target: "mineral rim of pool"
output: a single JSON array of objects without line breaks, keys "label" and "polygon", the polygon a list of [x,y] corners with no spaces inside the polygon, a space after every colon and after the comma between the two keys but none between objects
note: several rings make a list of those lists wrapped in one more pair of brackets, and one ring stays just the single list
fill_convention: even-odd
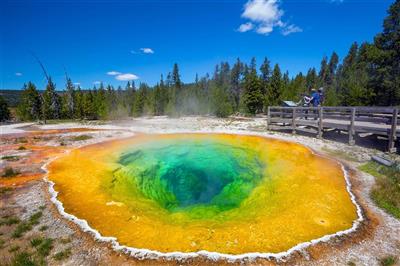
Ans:
[{"label": "mineral rim of pool", "polygon": [[218,134],[172,134],[168,135],[141,135],[128,139],[97,144],[78,149],[55,161],[49,167],[49,179],[55,182],[55,190],[59,192],[58,198],[63,204],[66,212],[86,221],[104,236],[115,236],[120,244],[131,247],[148,249],[163,252],[193,252],[204,250],[228,254],[240,254],[253,252],[272,253],[283,252],[301,243],[351,228],[353,221],[357,219],[357,212],[348,192],[343,171],[337,162],[317,156],[304,146],[293,143],[253,136]]}]

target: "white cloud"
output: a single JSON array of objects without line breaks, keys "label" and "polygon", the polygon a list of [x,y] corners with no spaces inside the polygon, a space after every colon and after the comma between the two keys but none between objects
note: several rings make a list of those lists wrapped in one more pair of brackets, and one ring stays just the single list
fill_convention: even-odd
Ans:
[{"label": "white cloud", "polygon": [[267,35],[273,31],[273,26],[271,25],[260,25],[256,30],[257,33]]},{"label": "white cloud", "polygon": [[254,25],[250,22],[246,22],[248,23],[241,24],[238,29],[239,32],[246,32],[253,29]]},{"label": "white cloud", "polygon": [[330,0],[331,3],[342,3],[345,1],[343,0]]},{"label": "white cloud", "polygon": [[245,5],[245,9],[241,17],[246,18],[256,22],[259,22],[267,24],[273,24],[279,21],[284,12],[279,9],[278,2],[277,0],[249,0]]},{"label": "white cloud", "polygon": [[98,85],[102,83],[101,81],[94,81],[93,83],[94,85]]},{"label": "white cloud", "polygon": [[17,76],[21,76],[24,75],[20,72],[16,72],[15,75]]},{"label": "white cloud", "polygon": [[115,71],[109,71],[108,73],[107,71],[107,75],[113,75],[111,76],[119,75],[122,73]]},{"label": "white cloud", "polygon": [[146,54],[154,54],[154,51],[150,48],[140,48],[141,51]]},{"label": "white cloud", "polygon": [[278,0],[249,0],[244,6],[244,10],[241,17],[250,20],[250,21],[241,25],[238,30],[240,32],[245,32],[254,29],[256,33],[266,35],[270,34],[276,27],[280,28],[283,35],[288,35],[295,32],[302,32],[301,28],[297,26],[292,24],[288,26],[287,23],[283,22],[282,18],[284,14],[284,10],[281,9],[279,5],[280,1]]},{"label": "white cloud", "polygon": [[80,86],[80,83],[79,82],[75,82],[74,85],[79,86]]},{"label": "white cloud", "polygon": [[130,81],[139,79],[139,77],[137,75],[129,73],[124,73],[126,74],[122,74],[116,75],[115,79],[116,78],[117,80],[124,81]]},{"label": "white cloud", "polygon": [[303,30],[299,27],[292,24],[288,26],[283,28],[281,32],[285,36],[289,35],[293,33],[302,32]]},{"label": "white cloud", "polygon": [[130,53],[133,54],[137,54],[137,52],[133,50],[131,50]]}]

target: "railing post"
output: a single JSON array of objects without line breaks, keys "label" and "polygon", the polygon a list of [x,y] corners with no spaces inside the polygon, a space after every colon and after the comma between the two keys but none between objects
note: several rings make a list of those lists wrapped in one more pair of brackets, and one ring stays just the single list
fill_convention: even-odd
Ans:
[{"label": "railing post", "polygon": [[296,132],[296,109],[297,111],[296,107],[293,107],[292,112],[292,134],[295,134]]},{"label": "railing post", "polygon": [[270,110],[270,106],[268,106],[267,109],[267,130],[270,130],[270,125],[271,117]]},{"label": "railing post", "polygon": [[354,133],[354,128],[355,118],[356,108],[352,108],[351,111],[350,123],[348,131],[349,141],[349,145],[353,145],[355,144],[355,140],[354,140],[353,136],[355,132]]},{"label": "railing post", "polygon": [[389,137],[388,150],[389,153],[393,153],[396,152],[395,143],[397,136],[397,123],[398,109],[396,108],[393,109],[393,114],[391,124],[391,128]]},{"label": "railing post", "polygon": [[317,138],[320,139],[322,138],[323,130],[323,107],[318,107],[318,133]]}]

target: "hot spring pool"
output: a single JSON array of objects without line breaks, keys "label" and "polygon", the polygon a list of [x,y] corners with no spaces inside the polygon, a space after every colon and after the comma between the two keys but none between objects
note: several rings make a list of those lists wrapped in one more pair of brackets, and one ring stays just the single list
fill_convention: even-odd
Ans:
[{"label": "hot spring pool", "polygon": [[118,242],[125,246],[162,252],[194,252],[203,250],[227,254],[259,253],[277,253],[285,251],[301,243],[351,228],[357,217],[357,210],[347,190],[345,176],[339,163],[315,155],[303,146],[293,143],[253,136],[218,134],[172,134],[168,135],[139,135],[129,139],[107,142],[75,150],[50,164],[48,178],[55,183],[54,189],[59,192],[57,198],[64,206],[65,212],[87,221],[89,225],[103,236],[116,237]]}]

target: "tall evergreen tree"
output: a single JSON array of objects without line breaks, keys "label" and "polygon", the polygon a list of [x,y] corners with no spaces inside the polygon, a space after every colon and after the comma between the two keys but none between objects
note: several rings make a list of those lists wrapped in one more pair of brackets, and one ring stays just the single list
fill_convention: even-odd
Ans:
[{"label": "tall evergreen tree", "polygon": [[280,68],[278,64],[277,63],[274,67],[271,78],[270,91],[269,89],[268,95],[269,101],[268,101],[270,106],[276,105],[280,105],[281,103],[284,85],[282,80],[282,76]]},{"label": "tall evergreen tree", "polygon": [[0,122],[2,122],[10,120],[11,117],[10,112],[8,105],[6,101],[2,95],[0,95]]},{"label": "tall evergreen tree", "polygon": [[318,76],[319,80],[318,82],[318,86],[321,87],[326,85],[326,82],[329,76],[329,69],[328,60],[326,56],[324,56],[321,62],[320,69]]},{"label": "tall evergreen tree", "polygon": [[390,7],[388,11],[388,15],[385,19],[383,25],[383,32],[377,35],[374,40],[375,49],[372,49],[370,57],[373,64],[371,85],[374,89],[376,95],[375,102],[380,105],[400,105],[400,0],[396,0]]},{"label": "tall evergreen tree", "polygon": [[313,88],[315,89],[318,85],[318,76],[315,68],[312,68],[308,70],[306,77],[306,86],[308,91]]},{"label": "tall evergreen tree", "polygon": [[239,60],[241,59],[237,58],[236,62],[233,66],[231,71],[230,80],[230,96],[232,100],[233,104],[233,108],[235,112],[239,110],[240,98],[242,91],[241,81],[243,73],[243,63]]},{"label": "tall evergreen tree", "polygon": [[52,80],[51,77],[49,77],[45,92],[44,92],[42,97],[43,101],[42,106],[42,113],[44,121],[48,120],[49,119],[58,119],[60,118],[61,108],[60,98],[56,91],[55,85]]},{"label": "tall evergreen tree", "polygon": [[262,85],[260,80],[257,74],[255,57],[253,58],[250,65],[249,72],[245,75],[244,82],[244,90],[243,101],[247,112],[251,114],[255,114],[260,111],[262,111],[263,105],[263,101],[264,97],[262,91]]},{"label": "tall evergreen tree", "polygon": [[70,78],[68,77],[67,76],[66,89],[66,95],[67,115],[70,119],[74,118],[74,112],[76,108],[75,103],[75,87]]},{"label": "tall evergreen tree", "polygon": [[36,87],[33,83],[29,82],[30,83],[24,85],[20,103],[19,104],[17,108],[17,114],[18,118],[24,121],[35,120],[39,120],[41,116],[42,107],[41,106],[41,100],[40,95],[36,88]]}]

